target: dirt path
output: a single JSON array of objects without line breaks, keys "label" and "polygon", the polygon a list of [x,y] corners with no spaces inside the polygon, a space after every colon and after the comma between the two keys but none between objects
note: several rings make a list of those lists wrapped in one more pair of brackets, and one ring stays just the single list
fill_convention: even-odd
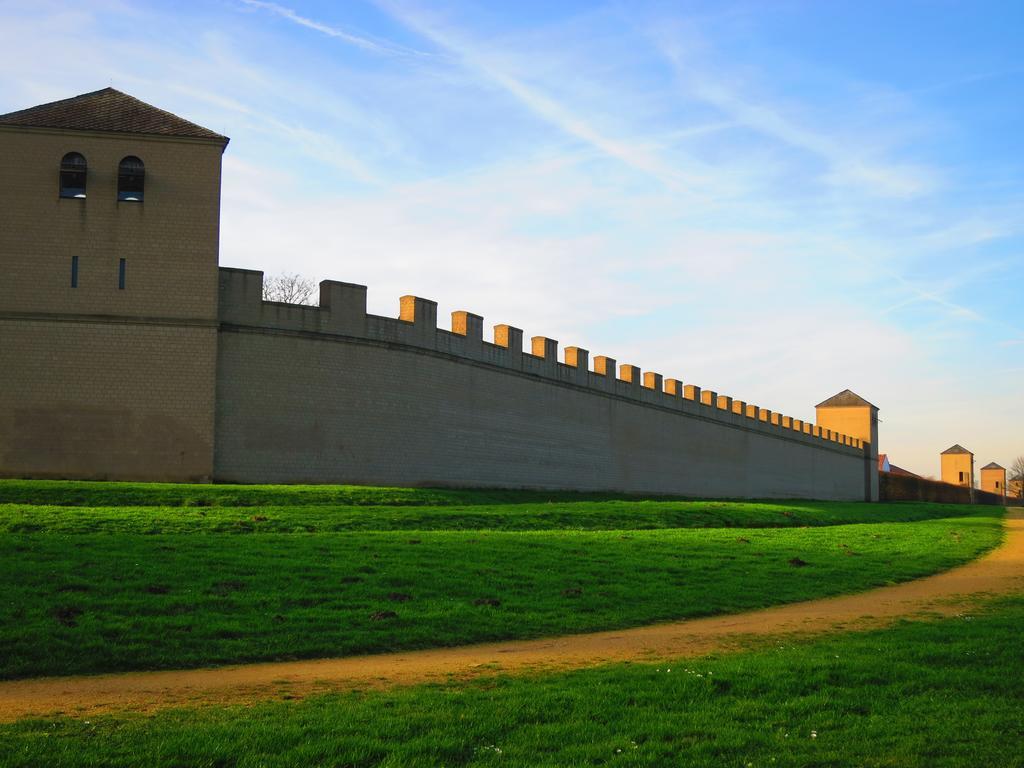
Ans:
[{"label": "dirt path", "polygon": [[981,597],[1024,590],[1024,508],[1008,510],[1004,544],[981,559],[935,576],[858,594],[796,603],[740,614],[691,620],[645,627],[529,641],[515,641],[421,651],[296,662],[268,663],[209,669],[21,680],[0,683],[0,721],[59,713],[77,716],[116,710],[151,711],[158,708],[300,697],[311,693],[466,678],[500,672],[577,668],[612,661],[649,661],[698,655],[740,647],[769,637],[791,634],[805,635],[882,626],[902,617],[930,614],[948,615],[963,611]]}]

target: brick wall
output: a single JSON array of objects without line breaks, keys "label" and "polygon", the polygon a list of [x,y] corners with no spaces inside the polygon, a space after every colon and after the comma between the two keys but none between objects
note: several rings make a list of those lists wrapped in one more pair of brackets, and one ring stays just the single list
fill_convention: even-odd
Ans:
[{"label": "brick wall", "polygon": [[261,302],[261,273],[221,269],[221,329],[218,347],[215,471],[218,480],[253,482],[294,481],[386,484],[556,488],[725,497],[865,499],[866,446],[763,409],[691,387],[665,385],[665,380],[604,360],[604,374],[589,369],[586,350],[572,349],[573,365],[555,360],[557,342],[538,338],[524,353],[519,330],[499,325],[495,344],[482,340],[482,317],[457,312],[452,331],[437,329],[434,304],[411,296],[402,299],[399,319],[366,315],[364,287],[324,281],[319,308]]},{"label": "brick wall", "polygon": [[194,480],[209,479],[212,473],[213,421],[213,380],[215,373],[216,328],[135,323],[1,320],[0,325],[0,371],[4,372],[0,395],[0,476],[105,479]]},{"label": "brick wall", "polygon": [[[212,475],[221,142],[87,132],[1,127],[0,158],[4,181],[0,194],[0,475],[170,480],[209,479]],[[117,173],[120,160],[129,154],[142,158],[146,170],[144,203],[117,202]],[[66,152],[83,153],[88,163],[86,199],[59,198],[59,163]],[[118,288],[119,259],[126,259],[125,289]],[[78,256],[78,287],[71,286],[71,259]]]},{"label": "brick wall", "polygon": [[[4,182],[0,187],[0,252],[5,270],[0,286],[0,312],[17,312],[216,319],[221,144],[216,142],[126,135],[0,128],[0,159]],[[89,164],[86,199],[59,198],[58,174],[62,156],[71,150],[83,154]],[[135,154],[146,163],[145,202],[117,202],[117,169],[121,158]],[[127,259],[127,290],[118,290],[118,259]],[[79,288],[70,288],[71,256],[79,256]]]},{"label": "brick wall", "polygon": [[1006,501],[1003,496],[963,486],[921,478],[884,472],[879,473],[880,501],[918,501],[939,503],[1005,505]]}]

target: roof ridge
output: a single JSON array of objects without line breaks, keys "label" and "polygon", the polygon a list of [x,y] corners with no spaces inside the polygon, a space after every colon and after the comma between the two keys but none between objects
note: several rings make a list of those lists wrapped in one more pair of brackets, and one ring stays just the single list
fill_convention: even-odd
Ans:
[{"label": "roof ridge", "polygon": [[869,406],[877,410],[877,407],[850,389],[846,389],[818,404],[815,408],[826,407],[856,407]]},{"label": "roof ridge", "polygon": [[942,452],[942,454],[968,454],[973,455],[973,453],[965,448],[959,444],[954,444],[954,445]]},{"label": "roof ridge", "polygon": [[227,137],[109,86],[97,90],[0,115],[0,125],[158,135],[213,139],[228,143]]},{"label": "roof ridge", "polygon": [[0,120],[16,116],[36,110],[47,108],[70,102],[88,97],[97,95],[107,91],[119,92],[109,86],[102,89],[44,103],[6,113],[0,114]]}]

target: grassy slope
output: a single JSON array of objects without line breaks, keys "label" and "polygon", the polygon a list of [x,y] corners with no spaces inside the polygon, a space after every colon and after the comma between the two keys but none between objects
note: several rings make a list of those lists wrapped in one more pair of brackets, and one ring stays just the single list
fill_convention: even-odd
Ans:
[{"label": "grassy slope", "polygon": [[532,502],[439,506],[349,506],[328,504],[246,507],[216,506],[109,506],[89,507],[16,503],[0,504],[0,533],[235,533],[287,533],[406,530],[646,530],[670,528],[791,527],[877,522],[910,522],[949,517],[998,515],[998,509],[917,503],[877,504],[810,502],[631,501],[605,500],[570,502]]},{"label": "grassy slope", "polygon": [[782,514],[785,510],[809,526],[822,518],[835,522],[899,521],[941,516],[961,516],[970,508],[965,506],[909,503],[867,505],[855,502],[781,501],[774,502],[685,500],[660,497],[653,501],[643,497],[598,493],[514,490],[402,488],[326,485],[221,485],[16,480],[0,479],[0,504],[99,507],[310,507],[322,505],[333,507],[451,507],[528,505],[531,514],[557,504],[569,509],[587,501],[608,510],[628,508],[642,502],[650,509],[677,509],[689,514],[704,515],[710,523],[722,516],[733,520],[742,515],[745,526],[786,524]]},{"label": "grassy slope", "polygon": [[856,590],[931,573],[971,559],[997,543],[1002,533],[991,509],[902,504],[712,502],[621,499],[595,495],[328,486],[224,486],[18,481],[0,483],[0,563],[0,677],[171,667],[374,652],[603,629],[738,610]]},{"label": "grassy slope", "polygon": [[391,766],[497,766],[520,767],[582,765],[645,766],[904,766],[908,768],[1024,766],[1024,645],[1019,640],[1024,621],[1024,597],[1000,603],[992,612],[931,623],[905,623],[892,629],[711,659],[656,665],[620,665],[551,676],[489,680],[469,685],[431,686],[385,692],[326,696],[304,702],[167,712],[148,718],[135,716],[24,722],[0,727],[0,766],[166,766],[279,767],[299,765]]},{"label": "grassy slope", "polygon": [[[187,534],[7,534],[0,537],[0,677],[147,668],[183,667],[215,663],[352,654],[594,630],[745,609],[856,590],[923,575],[969,560],[997,543],[1002,532],[999,519],[970,518],[809,528],[622,531],[403,531],[259,535]],[[386,610],[395,616],[373,618]]]},{"label": "grassy slope", "polygon": [[14,480],[0,480],[0,503],[15,503],[96,506],[222,506],[309,505],[324,504],[358,506],[370,505],[411,506],[490,504],[629,498],[621,495],[551,491],[402,488],[332,485],[246,485]]}]

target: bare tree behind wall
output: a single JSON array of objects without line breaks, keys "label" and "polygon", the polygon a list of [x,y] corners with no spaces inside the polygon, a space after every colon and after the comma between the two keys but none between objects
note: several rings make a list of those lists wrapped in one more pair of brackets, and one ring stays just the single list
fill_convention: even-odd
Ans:
[{"label": "bare tree behind wall", "polygon": [[263,300],[305,305],[312,305],[314,296],[317,286],[314,281],[295,273],[283,273],[266,277],[263,286]]},{"label": "bare tree behind wall", "polygon": [[1011,464],[1009,475],[1009,479],[1016,482],[1016,490],[1019,497],[1024,498],[1024,454],[1015,458]]}]

